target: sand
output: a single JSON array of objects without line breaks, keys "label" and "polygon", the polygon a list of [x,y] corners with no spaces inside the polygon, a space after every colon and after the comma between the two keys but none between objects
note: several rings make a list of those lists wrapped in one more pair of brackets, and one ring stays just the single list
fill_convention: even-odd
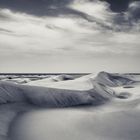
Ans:
[{"label": "sand", "polygon": [[35,81],[29,80],[25,83],[14,83],[2,81],[0,83],[0,140],[61,140],[86,140],[84,139],[91,140],[140,140],[140,134],[139,132],[140,128],[140,86],[139,82],[140,80],[139,75],[120,74],[116,74],[110,73],[102,72],[97,75],[91,74],[75,79],[72,78],[65,80],[61,77],[56,78],[60,80],[51,80],[51,77],[47,78],[39,79]]}]

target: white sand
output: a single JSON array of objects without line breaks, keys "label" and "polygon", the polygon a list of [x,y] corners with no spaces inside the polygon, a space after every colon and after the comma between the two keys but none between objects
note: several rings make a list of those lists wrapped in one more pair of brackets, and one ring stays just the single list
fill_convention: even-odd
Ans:
[{"label": "white sand", "polygon": [[[140,83],[134,83],[135,78],[138,82],[140,79],[134,75],[128,75],[110,74],[102,72],[97,76],[92,74],[73,80],[64,81],[61,77],[58,82],[51,81],[46,78],[42,80],[31,81],[25,85],[21,85],[2,82],[0,85],[0,130],[0,140],[69,140],[94,140],[140,140],[140,96]],[[14,118],[19,113],[21,114],[11,123]],[[61,108],[66,106],[70,106],[73,105],[73,107],[67,108]],[[90,106],[76,106],[82,104],[88,105]],[[57,107],[57,109],[51,109],[47,107]]]}]

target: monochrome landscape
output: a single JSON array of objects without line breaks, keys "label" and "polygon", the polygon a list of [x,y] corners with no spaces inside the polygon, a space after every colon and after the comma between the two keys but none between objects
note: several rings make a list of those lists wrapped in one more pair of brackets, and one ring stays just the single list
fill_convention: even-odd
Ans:
[{"label": "monochrome landscape", "polygon": [[0,140],[140,140],[140,46],[140,0],[0,0]]}]

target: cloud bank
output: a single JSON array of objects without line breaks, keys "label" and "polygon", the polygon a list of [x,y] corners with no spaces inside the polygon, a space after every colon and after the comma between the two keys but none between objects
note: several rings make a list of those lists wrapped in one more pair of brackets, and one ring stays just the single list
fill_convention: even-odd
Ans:
[{"label": "cloud bank", "polygon": [[[58,71],[66,72],[65,66],[70,64],[73,69],[69,69],[72,71],[89,72],[94,70],[90,66],[92,62],[94,63],[98,62],[96,69],[101,68],[103,64],[106,65],[106,61],[104,64],[104,58],[108,61],[107,65],[117,62],[119,66],[118,60],[122,60],[124,56],[126,59],[128,64],[126,64],[128,69],[133,70],[139,71],[140,69],[137,65],[140,54],[140,44],[139,40],[140,36],[140,20],[139,22],[140,14],[140,1],[129,2],[124,5],[122,9],[114,10],[117,9],[117,3],[115,9],[110,1],[88,0],[78,0],[70,1],[66,0],[58,1],[31,1],[23,0],[19,5],[19,1],[14,0],[13,3],[1,0],[0,19],[0,55],[1,59],[0,63],[3,63],[2,60],[8,65],[1,64],[1,66],[6,67],[2,70],[5,71],[9,65],[9,64],[15,62],[14,68],[19,65],[17,64],[21,62],[22,64],[27,62],[34,63],[34,61],[39,62],[41,61],[40,67],[46,71],[50,71],[55,68],[57,72],[57,67],[61,67]],[[89,68],[83,69],[84,66],[90,67]],[[75,70],[74,67],[78,64],[80,68],[77,66]],[[128,61],[132,61],[129,66]],[[47,69],[47,67],[52,67],[52,69]],[[59,66],[60,62],[64,63]],[[23,4],[29,5],[25,7]],[[47,12],[49,8],[51,12]],[[44,62],[46,66],[44,69]],[[112,58],[112,61],[108,60]],[[124,63],[120,64],[124,66]],[[107,69],[104,66],[103,69]],[[114,70],[116,68],[113,66]],[[76,63],[75,58],[77,61]]]}]

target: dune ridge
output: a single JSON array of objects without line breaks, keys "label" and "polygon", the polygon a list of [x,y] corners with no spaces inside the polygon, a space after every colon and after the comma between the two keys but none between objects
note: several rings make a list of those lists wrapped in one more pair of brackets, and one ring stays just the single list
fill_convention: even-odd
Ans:
[{"label": "dune ridge", "polygon": [[3,104],[15,102],[26,102],[37,105],[41,106],[52,107],[65,107],[77,105],[94,105],[101,104],[107,101],[111,100],[111,98],[113,98],[117,97],[115,91],[109,87],[115,86],[126,85],[127,85],[131,83],[134,83],[134,80],[129,79],[123,76],[116,74],[111,74],[103,72],[101,72],[94,78],[89,78],[88,81],[92,86],[92,89],[84,90],[78,90],[62,89],[47,87],[43,87],[28,85],[23,85],[0,81],[0,104]]}]

